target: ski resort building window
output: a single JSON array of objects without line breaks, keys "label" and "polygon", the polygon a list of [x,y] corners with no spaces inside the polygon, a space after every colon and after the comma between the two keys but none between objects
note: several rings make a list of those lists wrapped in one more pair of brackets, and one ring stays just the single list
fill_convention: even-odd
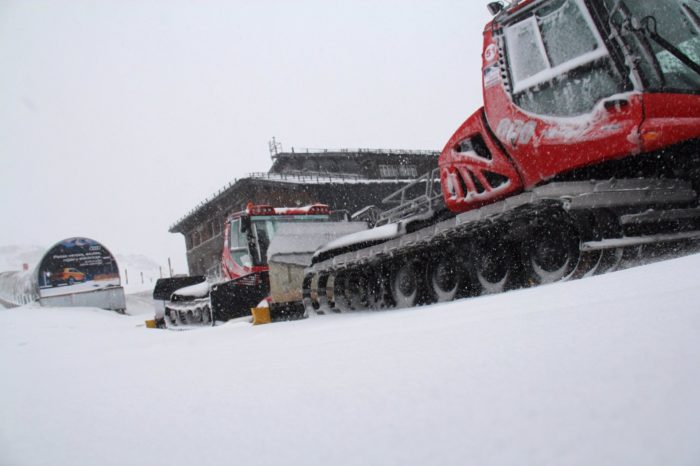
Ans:
[{"label": "ski resort building window", "polygon": [[613,65],[606,48],[582,0],[556,0],[536,9],[527,17],[506,27],[505,40],[512,79],[514,100],[516,104],[528,111],[541,114],[567,116],[585,113],[591,110],[599,100],[622,91],[621,80],[616,77]]},{"label": "ski resort building window", "polygon": [[381,179],[382,178],[397,178],[398,176],[398,169],[396,166],[386,165],[379,165],[379,170]]},{"label": "ski resort building window", "polygon": [[233,221],[232,220],[230,234],[231,235],[230,242],[230,252],[232,258],[238,265],[248,267],[252,265],[251,257],[249,253],[248,244],[248,238],[246,232],[243,232],[241,227],[243,223],[238,219]]},{"label": "ski resort building window", "polygon": [[209,240],[212,236],[212,232],[209,224],[205,224],[201,231],[201,242],[204,242]]},{"label": "ski resort building window", "polygon": [[399,168],[399,173],[402,178],[416,178],[417,176],[417,170],[415,166],[411,165],[400,165]]},{"label": "ski resort building window", "polygon": [[215,237],[216,236],[221,232],[221,228],[220,224],[217,220],[213,220],[209,222],[208,227],[210,229],[211,233],[211,237]]},{"label": "ski resort building window", "polygon": [[191,235],[191,243],[193,248],[199,246],[200,242],[201,244],[201,239],[200,235],[198,231],[194,231]]}]

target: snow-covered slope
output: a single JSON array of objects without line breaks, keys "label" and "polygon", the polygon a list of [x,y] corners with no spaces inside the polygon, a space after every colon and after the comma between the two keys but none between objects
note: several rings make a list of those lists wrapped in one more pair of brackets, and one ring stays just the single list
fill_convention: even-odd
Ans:
[{"label": "snow-covered slope", "polygon": [[5,246],[0,246],[0,272],[7,271],[17,271],[22,270],[23,264],[27,264],[31,268],[36,266],[46,252],[47,248],[34,245],[7,245]]},{"label": "snow-covered slope", "polygon": [[23,465],[418,465],[575,465],[694,466],[700,464],[700,292],[697,277],[700,254],[593,278],[418,309],[342,314],[256,327],[242,321],[185,333],[145,329],[141,317],[122,316],[93,309],[49,309],[29,307],[0,311],[0,464]]},{"label": "snow-covered slope", "polygon": [[[157,280],[160,276],[159,264],[144,255],[130,254],[115,254],[122,280],[122,285],[128,294],[152,290]],[[167,276],[167,264],[161,268],[164,276]]]}]

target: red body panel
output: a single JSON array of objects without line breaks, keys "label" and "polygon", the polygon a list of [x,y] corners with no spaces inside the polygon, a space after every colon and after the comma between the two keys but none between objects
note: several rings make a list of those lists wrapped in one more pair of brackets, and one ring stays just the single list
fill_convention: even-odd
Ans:
[{"label": "red body panel", "polygon": [[697,138],[700,134],[700,96],[684,94],[644,94],[644,108],[645,118],[640,131],[644,152],[654,151],[690,139]]},{"label": "red body panel", "polygon": [[548,118],[525,113],[513,104],[500,86],[487,92],[492,95],[486,96],[487,105],[485,111],[489,122],[495,130],[496,136],[503,144],[522,175],[524,187],[530,188],[561,173],[574,169],[641,152],[641,148],[638,131],[643,118],[643,106],[641,95],[629,95],[619,99],[624,105],[615,105],[609,111],[601,101],[591,113],[580,117],[568,118]]},{"label": "red body panel", "polygon": [[[479,156],[473,151],[459,151],[458,146],[461,140],[478,135],[486,136],[488,132],[484,125],[483,110],[480,110],[473,115],[460,127],[447,144],[440,157],[439,162],[442,189],[444,198],[449,209],[458,212],[469,210],[506,197],[515,192],[522,190],[521,178],[505,154],[491,138],[484,137],[484,142],[491,155],[491,160]],[[488,182],[486,174],[494,173],[506,178],[507,182],[494,186]]]}]

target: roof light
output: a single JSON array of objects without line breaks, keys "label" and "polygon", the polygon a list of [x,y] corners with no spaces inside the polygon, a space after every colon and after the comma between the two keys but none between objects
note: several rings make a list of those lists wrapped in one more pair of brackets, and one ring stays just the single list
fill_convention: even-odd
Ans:
[{"label": "roof light", "polygon": [[266,205],[256,205],[249,203],[246,210],[248,214],[253,216],[270,215],[275,215],[275,210],[272,206]]},{"label": "roof light", "polygon": [[330,209],[328,205],[322,204],[313,204],[309,209],[309,214],[312,215],[330,215]]},{"label": "roof light", "polygon": [[503,11],[504,7],[503,3],[499,2],[501,1],[497,1],[495,2],[491,2],[487,4],[487,7],[490,13],[495,16],[496,15],[502,11]]},{"label": "roof light", "polygon": [[308,206],[296,208],[275,208],[269,205],[254,205],[253,203],[249,203],[246,209],[246,213],[251,216],[282,215],[330,215],[331,211],[329,206],[324,204],[315,204]]}]

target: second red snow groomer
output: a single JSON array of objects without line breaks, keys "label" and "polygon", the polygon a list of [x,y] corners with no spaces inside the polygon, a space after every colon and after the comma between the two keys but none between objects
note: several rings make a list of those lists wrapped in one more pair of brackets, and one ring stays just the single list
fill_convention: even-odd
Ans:
[{"label": "second red snow groomer", "polygon": [[[217,322],[250,315],[251,308],[268,299],[272,288],[288,288],[294,286],[298,291],[302,283],[287,283],[292,277],[293,268],[284,269],[287,274],[276,274],[276,283],[271,283],[268,256],[273,249],[279,254],[289,253],[295,256],[298,262],[303,255],[336,236],[363,228],[365,224],[357,224],[344,221],[331,221],[331,211],[328,205],[316,204],[300,207],[279,207],[249,204],[246,209],[229,215],[224,226],[224,239],[220,257],[220,270],[216,276],[197,276],[177,277],[158,280],[153,295],[156,302],[156,321],[159,326],[180,327],[195,325],[213,325]],[[290,304],[276,303],[275,318],[286,318],[299,317],[305,310]]]}]

